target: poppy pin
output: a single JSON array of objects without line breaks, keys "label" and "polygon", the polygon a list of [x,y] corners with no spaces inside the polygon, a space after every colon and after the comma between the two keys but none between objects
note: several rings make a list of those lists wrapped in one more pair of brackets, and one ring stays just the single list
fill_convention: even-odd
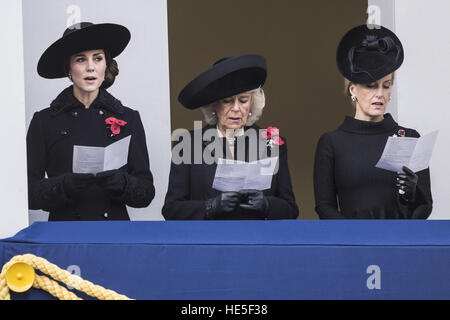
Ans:
[{"label": "poppy pin", "polygon": [[281,146],[285,143],[279,135],[279,129],[275,127],[269,126],[266,130],[261,132],[261,137],[265,139],[267,139],[267,146],[273,147],[274,144]]},{"label": "poppy pin", "polygon": [[110,118],[105,119],[105,123],[109,126],[112,133],[112,134],[116,135],[120,134],[120,128],[126,125],[128,123],[122,120],[112,117],[108,117]]}]

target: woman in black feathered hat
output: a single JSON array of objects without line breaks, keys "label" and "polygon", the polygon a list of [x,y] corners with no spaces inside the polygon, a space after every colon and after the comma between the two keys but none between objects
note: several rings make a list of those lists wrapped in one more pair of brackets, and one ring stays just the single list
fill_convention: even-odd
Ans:
[{"label": "woman in black feathered hat", "polygon": [[432,200],[430,186],[430,177],[428,169],[415,173],[405,166],[400,174],[375,167],[382,153],[388,136],[419,137],[418,131],[398,125],[389,113],[385,113],[390,100],[394,81],[394,73],[402,64],[404,57],[402,44],[395,34],[384,27],[362,25],[349,30],[339,43],[337,51],[337,65],[345,80],[345,92],[350,98],[355,110],[355,117],[346,117],[344,121],[336,130],[323,134],[318,143],[315,156],[314,179],[316,211],[321,219],[425,219],[430,215],[432,208]]},{"label": "woman in black feathered hat", "polygon": [[[165,219],[228,219],[295,219],[298,215],[298,209],[292,189],[287,159],[287,147],[285,138],[280,137],[278,129],[273,126],[261,131],[254,123],[260,118],[265,104],[265,97],[262,87],[266,79],[266,60],[263,56],[250,54],[222,59],[186,85],[179,95],[179,101],[188,109],[202,108],[207,124],[202,130],[192,131],[174,146],[168,190],[162,212]],[[266,190],[236,189],[222,192],[213,187],[218,160],[224,158],[249,162],[270,157],[275,159],[278,155],[277,169],[271,179],[271,184]]]},{"label": "woman in black feathered hat", "polygon": [[[144,129],[138,112],[127,107],[105,90],[113,84],[118,72],[118,66],[114,58],[124,50],[130,39],[130,31],[123,26],[115,24],[97,24],[82,22],[66,29],[62,37],[52,44],[42,55],[38,63],[38,74],[49,79],[68,77],[73,84],[61,92],[47,108],[35,113],[28,130],[27,140],[29,204],[30,209],[42,209],[50,212],[48,220],[129,220],[126,205],[133,207],[145,207],[149,205],[155,194],[152,175],[150,170]],[[100,172],[95,175],[90,173],[73,173],[73,161],[74,145],[104,147],[131,135],[127,164],[119,169]]]}]

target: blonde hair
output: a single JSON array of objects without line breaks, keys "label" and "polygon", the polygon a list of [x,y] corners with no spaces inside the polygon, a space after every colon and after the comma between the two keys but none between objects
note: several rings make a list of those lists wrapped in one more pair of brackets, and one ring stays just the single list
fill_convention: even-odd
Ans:
[{"label": "blonde hair", "polygon": [[[350,86],[357,83],[352,82],[346,78],[344,78],[344,94],[348,96],[349,97],[353,96],[352,95],[350,92]],[[391,78],[392,84],[394,83],[395,73],[392,73],[392,80]],[[353,101],[351,100],[352,105],[355,107],[356,107],[356,101]]]},{"label": "blonde hair", "polygon": [[[251,103],[249,112],[249,116],[247,117],[246,126],[252,126],[255,122],[259,120],[262,115],[263,109],[265,105],[265,95],[263,89],[261,87],[248,91],[251,95]],[[220,101],[216,101],[203,107],[200,108],[205,118],[206,124],[213,125],[217,124],[218,118],[217,119],[216,109]]]}]

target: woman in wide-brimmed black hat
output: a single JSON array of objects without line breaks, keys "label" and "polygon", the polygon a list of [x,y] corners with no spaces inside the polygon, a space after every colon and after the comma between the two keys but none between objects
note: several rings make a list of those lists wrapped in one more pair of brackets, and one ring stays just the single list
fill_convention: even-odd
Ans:
[{"label": "woman in wide-brimmed black hat", "polygon": [[[105,90],[113,84],[118,72],[118,66],[114,58],[124,50],[130,39],[130,32],[126,27],[111,23],[97,24],[82,22],[66,29],[62,37],[52,44],[42,55],[38,63],[38,72],[42,77],[50,79],[67,77],[73,84],[62,91],[47,108],[35,113],[28,130],[27,141],[29,205],[30,209],[42,209],[50,212],[48,220],[129,220],[126,205],[133,207],[145,207],[149,205],[155,194],[152,175],[150,169],[144,129],[138,112],[127,107]],[[104,147],[131,135],[127,164],[117,169],[100,172],[95,175],[91,173],[73,173],[73,160],[74,146]]]},{"label": "woman in wide-brimmed black hat", "polygon": [[[201,130],[191,131],[174,147],[168,188],[162,213],[166,219],[295,219],[298,215],[298,209],[292,189],[287,159],[287,147],[285,139],[279,136],[278,128],[272,127],[262,130],[254,124],[259,118],[265,105],[265,97],[262,87],[265,83],[267,71],[265,58],[259,55],[250,54],[221,59],[186,85],[179,95],[179,100],[185,108],[192,109],[201,108],[208,124]],[[234,185],[231,189],[213,188],[217,165],[220,158],[249,162],[269,157],[277,160],[277,169],[271,178],[271,184],[264,190],[246,189],[237,189]],[[240,180],[243,176],[233,177]]]},{"label": "woman in wide-brimmed black hat", "polygon": [[411,137],[420,137],[416,130],[399,126],[389,113],[385,113],[390,100],[394,81],[394,73],[402,64],[404,57],[403,46],[395,34],[384,27],[361,25],[350,30],[342,37],[337,50],[337,67],[345,79],[345,92],[353,104],[355,113],[354,117],[346,117],[344,121],[336,130],[323,134],[318,143],[315,156],[314,179],[316,211],[321,219],[425,219],[431,214],[432,206],[429,169],[415,173],[405,166],[402,173],[396,173],[375,167],[382,153],[388,136]]}]

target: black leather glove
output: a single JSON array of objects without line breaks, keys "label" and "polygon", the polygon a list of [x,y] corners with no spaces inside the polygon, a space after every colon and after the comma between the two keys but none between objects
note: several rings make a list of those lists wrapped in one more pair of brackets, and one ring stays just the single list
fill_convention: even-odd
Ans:
[{"label": "black leather glove", "polygon": [[123,193],[127,182],[126,175],[124,172],[117,169],[113,169],[115,170],[111,170],[100,172],[95,176],[96,184],[107,192],[113,195],[119,195]]},{"label": "black leather glove", "polygon": [[86,189],[94,183],[95,179],[94,174],[76,173],[67,173],[63,175],[63,187],[64,191],[67,195],[67,196],[71,197],[75,196]]},{"label": "black leather glove", "polygon": [[240,202],[240,197],[238,192],[224,192],[218,196],[214,198],[208,199],[206,202],[206,218],[211,219],[220,215],[233,212],[236,209]]},{"label": "black leather glove", "polygon": [[412,170],[405,166],[402,167],[404,173],[398,173],[396,180],[396,185],[399,190],[400,196],[403,201],[410,203],[415,201],[416,189],[417,187],[418,177]]},{"label": "black leather glove", "polygon": [[241,208],[253,211],[258,212],[261,217],[267,217],[267,211],[269,206],[267,198],[264,195],[262,191],[258,190],[245,189],[238,192],[241,197],[241,202],[240,206]]}]

